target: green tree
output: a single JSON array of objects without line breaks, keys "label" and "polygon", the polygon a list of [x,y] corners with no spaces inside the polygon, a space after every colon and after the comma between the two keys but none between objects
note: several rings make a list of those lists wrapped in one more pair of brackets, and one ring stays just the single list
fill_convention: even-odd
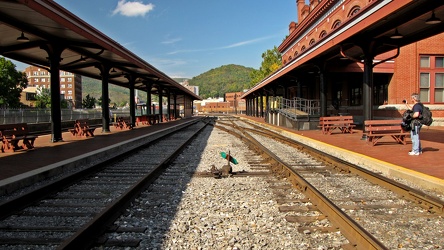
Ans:
[{"label": "green tree", "polygon": [[96,103],[96,100],[93,96],[92,98],[89,94],[82,100],[82,104],[83,108],[89,109],[94,108]]},{"label": "green tree", "polygon": [[[98,98],[97,103],[101,108],[102,105],[102,96]],[[108,103],[109,105],[112,104],[111,101],[110,97],[109,99],[108,97]]]},{"label": "green tree", "polygon": [[28,82],[26,74],[22,72],[16,70],[16,66],[9,60],[3,57],[0,57],[0,107],[16,108],[20,107],[20,98],[22,90],[26,87]]},{"label": "green tree", "polygon": [[262,54],[263,62],[262,60],[261,66],[259,70],[255,70],[250,73],[251,82],[250,83],[250,87],[252,87],[256,84],[260,82],[266,77],[270,75],[272,73],[279,69],[282,63],[282,56],[278,50],[278,49],[275,45],[274,48],[263,53]]},{"label": "green tree", "polygon": [[49,88],[39,88],[37,91],[36,99],[35,103],[35,107],[40,108],[50,108],[51,106],[51,93]]}]

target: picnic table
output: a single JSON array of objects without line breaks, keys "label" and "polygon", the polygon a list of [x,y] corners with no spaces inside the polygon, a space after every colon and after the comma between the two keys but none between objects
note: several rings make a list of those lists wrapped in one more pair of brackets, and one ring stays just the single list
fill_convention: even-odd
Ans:
[{"label": "picnic table", "polygon": [[320,117],[319,126],[320,127],[323,134],[327,134],[331,135],[334,130],[337,129],[341,131],[341,133],[353,133],[353,128],[357,125],[355,125],[353,120],[353,116],[328,116],[326,117]]}]

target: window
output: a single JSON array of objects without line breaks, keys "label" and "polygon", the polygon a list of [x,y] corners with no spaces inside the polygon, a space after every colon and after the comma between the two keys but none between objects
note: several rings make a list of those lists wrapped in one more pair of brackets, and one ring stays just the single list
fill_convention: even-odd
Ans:
[{"label": "window", "polygon": [[420,59],[420,67],[423,68],[429,68],[430,66],[430,59],[427,55],[427,57],[421,56]]},{"label": "window", "polygon": [[444,73],[436,73],[435,76],[435,102],[444,102]]},{"label": "window", "polygon": [[61,88],[65,88],[65,84],[61,84]]},{"label": "window", "polygon": [[72,82],[72,78],[68,78],[67,80],[68,82]]},{"label": "window", "polygon": [[32,101],[36,100],[36,93],[26,93],[26,100],[28,101]]},{"label": "window", "polygon": [[72,84],[68,84],[68,88],[72,88]]},{"label": "window", "polygon": [[444,103],[444,56],[438,56],[420,55],[420,73],[419,77],[420,97],[421,102],[428,103]]},{"label": "window", "polygon": [[332,29],[334,29],[340,26],[341,25],[341,21],[339,19],[335,21],[334,22],[332,26]]},{"label": "window", "polygon": [[313,40],[312,38],[309,43],[310,46],[314,44],[315,42],[314,38]]},{"label": "window", "polygon": [[354,6],[349,13],[348,17],[351,17],[360,11],[360,7],[358,6]]}]

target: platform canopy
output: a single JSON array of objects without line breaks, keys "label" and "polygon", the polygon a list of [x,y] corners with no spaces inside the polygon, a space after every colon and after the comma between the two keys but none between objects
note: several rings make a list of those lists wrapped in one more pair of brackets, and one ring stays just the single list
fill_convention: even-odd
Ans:
[{"label": "platform canopy", "polygon": [[129,76],[133,79],[135,89],[147,91],[147,84],[151,84],[151,94],[159,94],[159,89],[166,89],[171,93],[180,96],[186,96],[192,100],[201,100],[201,98],[121,45],[87,23],[52,0],[0,0],[0,55],[8,58],[39,67],[49,69],[50,65],[48,58],[48,53],[44,48],[49,44],[54,44],[63,49],[61,55],[60,70],[69,72],[96,79],[101,79],[101,69],[109,70],[109,83],[123,87],[129,88]]}]

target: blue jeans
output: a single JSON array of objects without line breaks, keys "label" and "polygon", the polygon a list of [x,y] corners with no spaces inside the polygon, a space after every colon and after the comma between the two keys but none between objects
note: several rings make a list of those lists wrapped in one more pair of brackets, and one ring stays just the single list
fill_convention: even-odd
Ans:
[{"label": "blue jeans", "polygon": [[416,125],[412,127],[411,134],[412,148],[412,152],[417,153],[421,152],[422,151],[420,139],[419,134],[420,133],[421,125]]}]

